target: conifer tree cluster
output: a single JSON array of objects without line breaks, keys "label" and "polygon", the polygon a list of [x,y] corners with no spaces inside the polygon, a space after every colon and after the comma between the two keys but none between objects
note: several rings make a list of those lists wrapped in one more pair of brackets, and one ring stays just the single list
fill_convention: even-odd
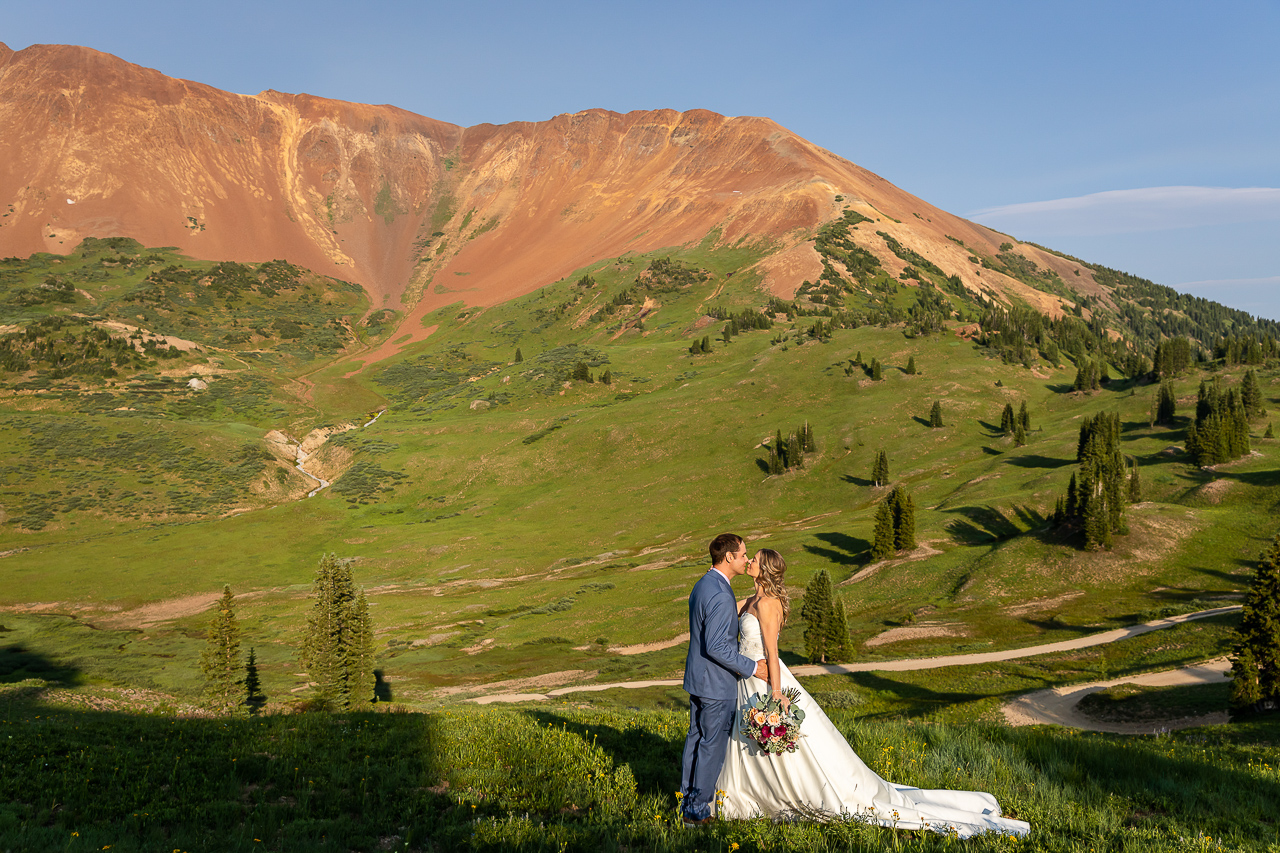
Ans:
[{"label": "conifer tree cluster", "polygon": [[1030,417],[1024,400],[1016,415],[1010,402],[1005,404],[1001,419],[1001,430],[1004,435],[1012,437],[1016,446],[1024,446],[1027,442],[1027,433],[1030,429]]},{"label": "conifer tree cluster", "polygon": [[712,347],[709,336],[705,336],[701,340],[695,340],[688,350],[693,355],[704,354],[712,352]]},{"label": "conifer tree cluster", "polygon": [[589,367],[585,361],[578,361],[574,366],[571,375],[571,379],[575,381],[580,381],[590,383],[594,383],[594,378]]},{"label": "conifer tree cluster", "polygon": [[877,359],[873,357],[867,369],[867,372],[870,378],[874,381],[881,381],[883,377],[883,369],[881,364]]},{"label": "conifer tree cluster", "polygon": [[880,505],[876,517],[871,554],[871,558],[873,562],[886,558],[897,552],[914,550],[916,546],[915,532],[914,505],[912,495],[899,485],[894,488]]},{"label": "conifer tree cluster", "polygon": [[1230,704],[1235,715],[1280,709],[1280,536],[1277,536],[1268,551],[1261,555],[1250,589],[1246,596],[1241,621],[1235,633],[1232,661],[1232,684]]},{"label": "conifer tree cluster", "polygon": [[1106,361],[1093,361],[1083,357],[1078,363],[1077,374],[1073,384],[1073,391],[1094,391],[1099,390],[1102,384],[1109,381]]},{"label": "conifer tree cluster", "polygon": [[1217,377],[1210,381],[1202,381],[1199,389],[1195,423],[1188,430],[1185,443],[1186,450],[1197,466],[1209,466],[1239,458],[1250,453],[1249,420],[1241,397],[1234,388],[1222,392]]},{"label": "conifer tree cluster", "polygon": [[871,474],[871,480],[873,485],[877,487],[882,486],[887,484],[889,479],[889,464],[886,452],[883,450],[879,450],[873,463]]},{"label": "conifer tree cluster", "polygon": [[804,464],[804,454],[816,452],[816,443],[812,429],[807,421],[785,438],[779,428],[770,444],[769,474],[773,475],[780,474],[791,468],[802,468]]},{"label": "conifer tree cluster", "polygon": [[1183,373],[1190,368],[1193,360],[1192,342],[1186,337],[1174,337],[1156,342],[1152,366],[1152,373],[1157,377],[1165,377],[1177,375]]},{"label": "conifer tree cluster", "polygon": [[806,623],[804,637],[806,656],[811,663],[824,663],[846,661],[853,657],[845,609],[842,601],[834,595],[829,573],[823,568],[815,575],[806,588],[801,614]]},{"label": "conifer tree cluster", "polygon": [[1065,497],[1059,498],[1054,515],[1054,523],[1078,528],[1083,531],[1086,549],[1110,549],[1113,535],[1127,533],[1124,511],[1125,482],[1128,472],[1120,447],[1120,420],[1118,414],[1099,413],[1096,417],[1087,419],[1081,424],[1077,455],[1078,469],[1071,477]]},{"label": "conifer tree cluster", "polygon": [[363,590],[357,591],[351,572],[351,562],[329,554],[322,558],[313,586],[314,602],[303,641],[302,662],[311,680],[317,684],[320,701],[325,705],[341,708],[360,707],[373,701],[375,684],[372,624]]}]

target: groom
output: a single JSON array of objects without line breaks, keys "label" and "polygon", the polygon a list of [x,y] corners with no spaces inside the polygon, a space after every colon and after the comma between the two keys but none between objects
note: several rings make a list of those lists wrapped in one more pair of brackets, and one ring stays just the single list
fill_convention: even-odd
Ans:
[{"label": "groom", "polygon": [[736,602],[731,587],[731,580],[745,572],[748,563],[744,540],[735,534],[726,533],[714,538],[709,547],[712,568],[695,584],[689,599],[690,637],[683,686],[690,695],[690,725],[683,754],[681,786],[683,821],[686,826],[705,825],[713,820],[715,785],[725,758],[736,711],[736,685],[738,679],[748,677],[767,678],[766,661],[756,662],[738,653],[737,642],[738,626]]}]

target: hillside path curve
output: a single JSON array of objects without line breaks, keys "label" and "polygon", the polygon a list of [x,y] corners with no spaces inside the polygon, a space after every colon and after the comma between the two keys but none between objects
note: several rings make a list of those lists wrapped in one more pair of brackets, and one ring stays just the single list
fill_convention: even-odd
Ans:
[{"label": "hillside path curve", "polygon": [[[908,671],[998,662],[1102,645],[1137,636],[1190,621],[1212,617],[1240,610],[1242,605],[1231,605],[1155,620],[1141,624],[1048,644],[981,653],[844,664],[810,664],[793,667],[791,671],[798,676],[808,676],[877,671]],[[569,685],[543,693],[498,694],[473,698],[467,701],[483,704],[547,700],[575,692],[597,692],[616,688],[677,687],[682,684],[682,679],[665,679],[598,684]],[[1078,691],[1093,687],[1100,689],[1111,684],[1168,673],[1153,673],[1094,685],[1074,685],[1053,690]],[[1051,719],[1030,719],[1036,712],[1035,706],[1027,705],[1022,713],[1028,718],[1022,724],[1057,722]],[[1079,723],[1058,723],[1079,728],[1091,728],[1099,724],[1079,714]],[[1058,703],[1045,700],[1046,707],[1057,708]],[[1074,698],[1070,708],[1083,696],[1083,692]],[[1033,696],[1055,691],[1041,691]]]}]

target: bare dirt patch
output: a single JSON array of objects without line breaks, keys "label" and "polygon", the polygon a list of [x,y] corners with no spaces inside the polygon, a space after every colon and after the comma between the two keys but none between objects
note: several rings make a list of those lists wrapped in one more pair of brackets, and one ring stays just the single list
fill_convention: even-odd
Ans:
[{"label": "bare dirt patch", "polygon": [[221,596],[221,592],[209,592],[143,605],[134,609],[113,614],[97,620],[103,625],[109,627],[134,628],[145,628],[156,624],[199,614],[213,607]]},{"label": "bare dirt patch", "polygon": [[1073,591],[1049,598],[1036,599],[1017,605],[1012,606],[1006,609],[1006,614],[1010,616],[1019,616],[1035,612],[1043,612],[1057,608],[1069,601],[1084,595],[1084,591]]},{"label": "bare dirt patch", "polygon": [[669,640],[618,647],[611,647],[608,651],[622,655],[633,655],[666,649],[688,642],[690,635],[687,631]]},{"label": "bare dirt patch", "polygon": [[544,691],[550,688],[558,687],[574,681],[588,680],[598,675],[598,671],[574,670],[565,670],[532,677],[508,680],[477,685],[444,687],[436,691],[439,696],[453,696],[461,694],[478,692],[486,695],[505,691],[509,692],[520,693],[536,690]]},{"label": "bare dirt patch", "polygon": [[870,647],[896,642],[936,637],[951,637],[968,636],[969,632],[960,623],[935,623],[926,622],[918,624],[893,628],[867,640],[864,645]]}]

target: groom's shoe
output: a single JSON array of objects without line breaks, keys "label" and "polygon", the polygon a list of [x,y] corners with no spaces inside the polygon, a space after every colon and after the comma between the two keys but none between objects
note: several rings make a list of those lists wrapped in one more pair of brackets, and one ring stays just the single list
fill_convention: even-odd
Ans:
[{"label": "groom's shoe", "polygon": [[696,828],[706,826],[712,823],[715,819],[714,814],[702,819],[694,819],[684,814],[682,818],[684,828]]}]

